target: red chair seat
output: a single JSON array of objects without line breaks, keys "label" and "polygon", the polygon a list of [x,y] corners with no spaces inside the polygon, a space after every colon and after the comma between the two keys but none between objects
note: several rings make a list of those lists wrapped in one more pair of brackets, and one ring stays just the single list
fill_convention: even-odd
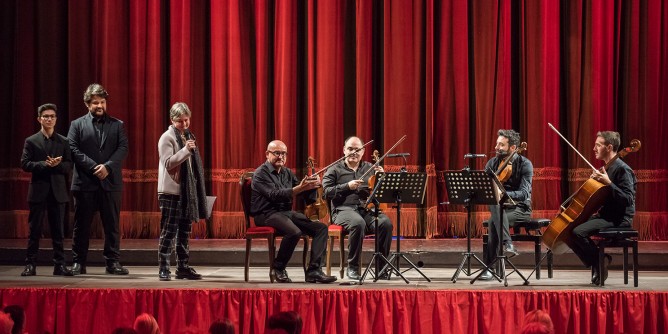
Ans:
[{"label": "red chair seat", "polygon": [[256,234],[260,234],[275,233],[275,229],[272,227],[264,226],[266,227],[259,227],[255,226],[257,227],[250,227],[246,230],[246,234],[247,238],[250,235]]},{"label": "red chair seat", "polygon": [[328,231],[343,231],[343,227],[339,225],[331,224],[328,227]]}]

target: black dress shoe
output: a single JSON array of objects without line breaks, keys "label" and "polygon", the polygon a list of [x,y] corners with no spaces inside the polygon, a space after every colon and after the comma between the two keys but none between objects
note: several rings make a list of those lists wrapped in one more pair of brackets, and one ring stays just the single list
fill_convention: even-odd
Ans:
[{"label": "black dress shoe", "polygon": [[170,281],[171,279],[171,273],[169,269],[167,268],[160,268],[159,271],[159,280],[162,281]]},{"label": "black dress shoe", "polygon": [[73,263],[71,270],[74,275],[86,274],[86,268],[85,264],[75,263],[77,262]]},{"label": "black dress shoe", "polygon": [[24,269],[24,270],[21,274],[21,276],[35,276],[36,274],[36,266],[33,264],[27,264]]},{"label": "black dress shoe", "polygon": [[176,271],[176,278],[179,279],[197,280],[202,279],[202,275],[197,273],[192,267],[178,267]]},{"label": "black dress shoe", "polygon": [[352,268],[349,267],[347,270],[346,274],[349,280],[361,280],[361,277],[359,273],[359,270]]},{"label": "black dress shoe", "polygon": [[592,283],[596,285],[601,285],[601,282],[605,282],[606,279],[607,281],[608,275],[608,266],[611,264],[612,258],[610,255],[606,254],[604,260],[603,271],[599,273],[599,269],[598,265],[592,266]]},{"label": "black dress shoe", "polygon": [[305,281],[309,283],[331,283],[336,281],[338,279],[334,276],[329,276],[323,273],[321,269],[317,269],[315,270],[311,270],[306,273],[305,277]]},{"label": "black dress shoe", "polygon": [[58,264],[54,266],[53,275],[60,276],[74,276],[74,273],[63,264]]},{"label": "black dress shoe", "polygon": [[123,267],[122,266],[119,262],[114,262],[106,265],[106,272],[107,274],[120,275],[125,275],[129,274],[129,270]]},{"label": "black dress shoe", "polygon": [[516,249],[512,243],[508,242],[504,244],[504,255],[508,256],[506,257],[511,257],[519,255],[519,253]]},{"label": "black dress shoe", "polygon": [[480,276],[478,279],[483,281],[492,280],[494,277],[491,271],[487,270],[485,270]]},{"label": "black dress shoe", "polygon": [[273,278],[275,282],[282,283],[290,283],[292,282],[290,278],[289,278],[286,270],[281,270],[271,268],[270,274]]}]

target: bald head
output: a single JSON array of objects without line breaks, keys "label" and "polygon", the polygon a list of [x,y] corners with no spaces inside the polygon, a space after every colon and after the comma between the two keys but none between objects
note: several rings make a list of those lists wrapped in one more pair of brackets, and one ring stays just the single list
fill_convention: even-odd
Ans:
[{"label": "bald head", "polygon": [[273,165],[275,169],[280,170],[285,164],[287,156],[287,146],[282,141],[278,140],[273,140],[268,144],[266,154],[267,161]]}]

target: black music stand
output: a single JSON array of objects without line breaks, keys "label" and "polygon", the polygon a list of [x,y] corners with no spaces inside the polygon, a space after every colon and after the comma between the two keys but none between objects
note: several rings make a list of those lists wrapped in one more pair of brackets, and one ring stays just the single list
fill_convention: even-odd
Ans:
[{"label": "black music stand", "polygon": [[[385,173],[384,177],[385,179],[384,185],[380,188],[376,196],[381,203],[396,203],[397,213],[397,218],[396,222],[397,230],[396,252],[392,252],[388,262],[395,262],[395,267],[403,273],[413,269],[417,270],[428,282],[432,282],[401,250],[400,242],[401,236],[401,207],[402,203],[407,203],[422,204],[426,191],[426,180],[427,176],[425,172],[409,173],[403,171],[398,173]],[[408,269],[401,271],[400,264],[400,259],[404,259],[409,265]]]},{"label": "black music stand", "polygon": [[[471,219],[472,205],[476,204],[483,205],[493,205],[498,204],[493,182],[489,176],[482,170],[471,170],[467,168],[460,171],[445,171],[446,188],[448,195],[449,203],[464,205],[467,211],[466,235],[467,239],[467,251],[462,253],[463,258],[458,268],[450,280],[455,284],[462,270],[466,276],[470,276],[479,271],[489,270],[489,268],[476,254],[471,251]],[[471,271],[471,258],[475,259],[483,268],[479,269],[474,272]],[[500,283],[501,277],[496,277]]]},{"label": "black music stand", "polygon": [[[364,280],[371,269],[371,266],[375,263],[376,270],[375,274],[371,273],[374,277],[374,282],[378,281],[381,272],[388,269],[390,273],[394,272],[404,280],[408,284],[409,282],[402,274],[397,267],[396,267],[380,252],[378,236],[374,237],[374,253],[368,265],[360,279],[359,284],[363,284]],[[374,208],[373,212],[374,218],[374,226],[377,233],[378,230],[378,217],[380,213],[379,206],[380,206],[380,202],[377,197],[384,182],[386,174],[380,173],[376,173],[376,183],[372,191],[367,200],[365,207],[372,203],[374,204]],[[385,264],[384,269],[379,271],[381,259]]]},{"label": "black music stand", "polygon": [[[504,286],[508,287],[507,277],[513,273],[517,273],[522,279],[525,285],[529,284],[528,279],[524,277],[514,264],[510,261],[509,257],[504,255],[503,246],[503,225],[502,227],[503,216],[505,213],[503,204],[507,201],[512,201],[502,184],[494,172],[494,171],[488,168],[485,172],[495,185],[495,188],[501,192],[501,197],[498,202],[499,216],[499,220],[497,229],[498,245],[496,258],[487,266],[490,271],[495,277],[503,279]],[[506,263],[514,269],[507,276],[505,273]],[[497,274],[492,270],[490,270],[498,261],[499,270]],[[471,285],[481,276],[483,272],[481,272],[471,281]],[[494,224],[494,221],[490,220],[490,224]]]}]

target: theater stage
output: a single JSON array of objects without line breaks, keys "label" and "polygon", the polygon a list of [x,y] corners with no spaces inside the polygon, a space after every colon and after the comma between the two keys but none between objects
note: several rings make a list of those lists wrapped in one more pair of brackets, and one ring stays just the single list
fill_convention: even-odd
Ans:
[{"label": "theater stage", "polygon": [[89,267],[87,275],[72,277],[52,277],[48,266],[38,267],[38,277],[20,278],[21,266],[1,266],[0,271],[0,301],[3,305],[18,304],[26,307],[28,322],[27,331],[31,333],[110,333],[114,327],[131,325],[136,314],[146,311],[155,315],[164,333],[206,333],[209,324],[217,318],[227,318],[237,325],[237,333],[262,333],[267,316],[280,310],[296,310],[304,319],[304,333],[517,333],[525,311],[540,308],[551,313],[557,333],[660,333],[666,328],[668,317],[668,276],[663,272],[641,271],[639,288],[623,284],[622,271],[612,270],[604,288],[587,284],[591,276],[586,270],[556,270],[552,279],[531,280],[526,287],[516,275],[509,276],[509,287],[494,281],[470,283],[468,277],[462,275],[456,284],[449,281],[455,269],[425,268],[424,272],[433,280],[430,284],[413,271],[407,273],[410,285],[395,277],[391,281],[366,282],[362,285],[344,285],[346,280],[327,285],[303,283],[304,273],[297,267],[288,268],[293,284],[270,284],[265,268],[252,268],[250,283],[243,282],[243,267],[196,267],[204,276],[203,280],[158,282],[156,267],[129,266],[131,274],[124,277],[105,275],[103,267]]},{"label": "theater stage", "polygon": [[[532,277],[528,286],[516,275],[509,276],[509,287],[495,281],[469,283],[470,278],[462,274],[456,284],[449,281],[461,259],[460,251],[466,247],[462,240],[402,240],[403,249],[413,252],[412,258],[425,263],[424,271],[433,281],[428,283],[414,270],[406,272],[410,285],[395,277],[389,281],[367,281],[362,285],[346,285],[347,279],[328,285],[303,283],[304,275],[300,266],[301,242],[288,270],[294,284],[269,284],[263,243],[254,243],[253,262],[249,283],[243,281],[243,266],[218,264],[243,262],[243,240],[194,240],[191,248],[192,264],[205,278],[200,281],[157,281],[155,240],[124,240],[122,256],[131,273],[127,276],[106,275],[99,259],[101,240],[93,240],[88,274],[74,277],[53,277],[48,263],[49,251],[43,249],[37,277],[20,278],[25,240],[0,240],[0,301],[1,305],[18,304],[26,307],[28,322],[27,331],[31,333],[109,333],[117,326],[130,326],[135,316],[144,311],[155,315],[164,333],[205,333],[210,323],[217,318],[228,318],[236,325],[237,333],[263,333],[268,315],[283,310],[295,310],[303,317],[305,333],[517,333],[527,311],[539,308],[550,312],[557,333],[661,333],[668,327],[668,278],[665,261],[666,243],[641,241],[639,287],[634,289],[631,272],[628,285],[624,285],[620,254],[615,254],[612,269],[604,287],[590,285],[590,272],[576,269],[579,265],[571,253],[555,258],[554,278],[549,279],[544,267],[540,281]],[[514,260],[527,275],[533,258],[531,245],[519,243],[522,254]],[[365,242],[365,259],[369,259],[371,242]],[[480,251],[479,240],[474,240],[474,251]],[[332,272],[338,274],[338,265]]]}]

